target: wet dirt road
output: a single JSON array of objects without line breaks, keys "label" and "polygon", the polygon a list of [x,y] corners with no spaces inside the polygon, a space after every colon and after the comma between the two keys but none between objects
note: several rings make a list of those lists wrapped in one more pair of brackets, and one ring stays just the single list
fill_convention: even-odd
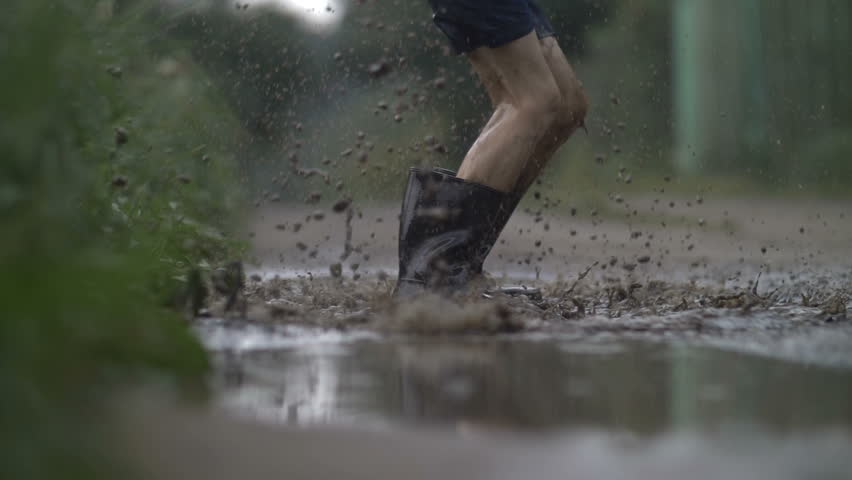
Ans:
[{"label": "wet dirt road", "polygon": [[[643,215],[539,215],[530,211],[514,217],[487,266],[497,283],[513,283],[536,289],[517,296],[467,294],[454,299],[427,298],[398,305],[388,299],[394,278],[396,216],[394,207],[368,207],[354,215],[348,243],[345,215],[296,207],[262,209],[253,225],[256,265],[247,286],[248,320],[216,317],[198,320],[195,327],[214,357],[219,404],[226,412],[287,428],[275,431],[286,445],[317,434],[329,448],[322,462],[309,463],[279,452],[310,479],[327,470],[373,472],[372,478],[389,478],[387,472],[400,471],[410,478],[563,478],[570,471],[578,478],[686,478],[790,478],[848,478],[852,426],[852,322],[847,318],[851,289],[848,205],[754,200],[677,200],[658,217],[651,198],[625,201]],[[344,453],[364,449],[358,460]]]},{"label": "wet dirt road", "polygon": [[[325,213],[319,221],[311,208],[285,207],[260,209],[252,226],[257,263],[248,287],[254,319],[330,328],[358,328],[399,333],[498,333],[515,332],[572,335],[584,338],[613,335],[652,339],[689,338],[757,353],[815,360],[824,358],[800,345],[825,350],[824,359],[845,363],[846,334],[820,333],[845,329],[852,287],[852,222],[847,216],[850,203],[750,198],[669,198],[664,199],[624,198],[619,204],[627,214],[615,210],[593,216],[564,207],[536,210],[525,204],[510,222],[486,265],[495,285],[513,284],[538,289],[533,295],[484,299],[475,292],[454,302],[434,298],[398,306],[388,300],[395,276],[397,214],[394,206],[356,208],[350,223],[344,214]],[[801,338],[832,337],[836,345],[823,348],[819,339],[802,342]]]},{"label": "wet dirt road", "polygon": [[[665,197],[639,197],[625,199],[607,212],[577,209],[572,216],[572,207],[562,206],[546,209],[531,201],[522,204],[507,226],[485,267],[494,275],[508,274],[514,277],[555,279],[560,277],[571,278],[597,260],[605,267],[615,257],[617,268],[609,270],[610,276],[624,275],[632,265],[637,275],[681,281],[704,279],[717,282],[751,275],[759,270],[797,275],[810,272],[844,274],[847,282],[852,259],[849,254],[852,243],[852,203],[795,199],[729,198],[702,198],[700,204],[693,198]],[[281,272],[327,274],[329,265],[340,262],[346,240],[345,215],[303,206],[275,206],[258,209],[251,225],[258,270],[273,274]],[[352,275],[351,267],[356,264],[360,273],[395,272],[398,205],[356,206],[357,214],[353,220],[351,245],[355,250],[343,263],[343,274]],[[324,214],[322,221],[312,219],[315,212]]]}]

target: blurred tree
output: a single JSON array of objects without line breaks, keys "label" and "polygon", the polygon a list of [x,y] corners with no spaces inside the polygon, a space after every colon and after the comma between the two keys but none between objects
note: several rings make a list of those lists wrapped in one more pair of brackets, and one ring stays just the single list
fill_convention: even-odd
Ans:
[{"label": "blurred tree", "polygon": [[786,189],[792,184],[833,187],[842,192],[852,183],[852,169],[847,161],[852,130],[852,94],[846,86],[852,79],[852,52],[846,47],[852,40],[852,7],[846,0],[819,0],[807,3],[785,0],[716,1],[678,0],[674,3],[676,9],[674,46],[676,54],[678,163],[684,170],[749,174],[753,177]]}]

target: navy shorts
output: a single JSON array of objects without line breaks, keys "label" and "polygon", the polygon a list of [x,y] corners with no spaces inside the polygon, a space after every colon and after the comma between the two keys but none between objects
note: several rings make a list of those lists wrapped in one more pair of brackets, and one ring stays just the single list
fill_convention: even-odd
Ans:
[{"label": "navy shorts", "polygon": [[433,21],[448,38],[454,50],[458,53],[466,53],[480,47],[496,48],[518,39],[535,30],[539,38],[555,35],[553,27],[541,10],[532,0],[429,0],[433,13]]}]

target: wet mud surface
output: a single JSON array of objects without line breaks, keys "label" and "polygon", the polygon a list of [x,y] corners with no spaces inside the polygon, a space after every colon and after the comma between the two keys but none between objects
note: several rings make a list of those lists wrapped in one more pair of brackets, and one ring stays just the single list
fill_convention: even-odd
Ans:
[{"label": "wet mud surface", "polygon": [[[531,332],[587,336],[699,337],[709,339],[750,336],[779,338],[815,330],[845,330],[852,291],[852,263],[848,256],[852,224],[846,217],[847,205],[741,199],[667,199],[671,207],[661,206],[657,198],[624,199],[629,214],[585,215],[564,207],[562,216],[525,206],[512,219],[485,267],[491,274],[483,285],[449,299],[429,297],[397,304],[389,298],[395,279],[395,207],[353,207],[317,222],[315,212],[301,212],[296,206],[260,209],[252,228],[257,263],[250,267],[245,293],[249,320],[273,324],[297,324],[322,328],[420,334],[483,334]],[[482,295],[487,287],[515,285],[515,295]]]},{"label": "wet mud surface", "polygon": [[[659,280],[642,281],[636,278],[612,278],[586,270],[572,282],[516,281],[508,294],[481,286],[448,298],[433,294],[397,302],[391,296],[395,278],[387,276],[355,280],[329,277],[279,278],[250,281],[245,290],[248,306],[248,320],[268,324],[290,324],[347,330],[360,329],[384,332],[427,334],[487,334],[529,332],[569,334],[626,334],[723,336],[747,333],[760,333],[782,335],[815,328],[843,329],[850,324],[847,314],[850,297],[844,279],[815,278],[799,281],[757,275],[753,281],[729,287],[695,283],[674,284]],[[493,279],[488,284],[503,284]]]},{"label": "wet mud surface", "polygon": [[409,479],[647,479],[835,479],[847,479],[851,466],[848,452],[852,442],[849,435],[836,431],[780,436],[730,430],[702,436],[680,431],[650,439],[624,433],[609,433],[589,430],[543,437],[488,435],[469,427],[456,434],[431,430],[380,431],[360,428],[286,428],[236,420],[229,416],[158,409],[148,400],[136,408],[124,409],[131,446],[138,462],[150,478],[167,479],[200,478],[210,479],[263,478],[314,479],[318,478]]},{"label": "wet mud surface", "polygon": [[[571,452],[570,470],[603,478],[680,478],[679,464],[694,478],[735,475],[752,478],[805,478],[818,471],[827,478],[845,478],[844,458],[824,446],[848,450],[852,419],[852,265],[847,254],[852,231],[841,207],[821,208],[820,218],[797,206],[780,215],[764,204],[724,206],[728,224],[703,211],[701,221],[685,215],[673,226],[585,216],[544,219],[533,212],[520,213],[512,222],[485,267],[492,274],[477,287],[449,298],[433,296],[394,302],[395,217],[391,206],[315,219],[282,225],[280,218],[306,218],[291,208],[261,211],[253,228],[257,263],[246,267],[247,279],[236,307],[224,313],[225,298],[217,298],[194,326],[214,358],[219,405],[238,416],[305,429],[333,427],[325,441],[342,442],[341,453],[361,442],[343,440],[356,431],[360,439],[376,433],[431,466],[443,463],[439,448],[406,450],[405,438],[436,434],[437,445],[460,441],[491,459],[507,459],[527,478],[563,477],[568,465],[561,463],[551,471],[547,465]],[[469,472],[452,466],[445,476],[475,478],[479,467]],[[523,464],[530,449],[548,454]],[[497,293],[493,287],[513,285],[512,294]],[[732,444],[749,445],[752,453],[729,448]],[[418,469],[406,463],[406,474],[416,477]],[[788,453],[769,458],[763,451]],[[388,459],[378,452],[377,465]]]},{"label": "wet mud surface", "polygon": [[[675,283],[687,283],[694,280],[753,280],[758,272],[799,275],[836,274],[850,269],[849,242],[852,237],[852,203],[796,199],[703,197],[700,204],[693,198],[661,195],[626,197],[614,207],[554,205],[545,196],[539,201],[531,194],[512,217],[486,264],[486,270],[497,276],[553,281],[563,278],[570,281],[595,262],[610,276],[651,277]],[[262,207],[256,211],[249,232],[257,261],[252,268],[262,276],[287,275],[329,275],[330,266],[340,263],[342,276],[373,275],[383,272],[392,275],[396,268],[398,204],[370,205],[352,204],[345,213],[286,205]]]},{"label": "wet mud surface", "polygon": [[334,424],[359,425],[434,426],[491,431],[545,431],[585,427],[655,434],[681,428],[713,429],[743,424],[784,431],[831,427],[852,428],[852,322],[846,317],[849,300],[843,275],[826,278],[759,274],[751,282],[697,282],[678,284],[629,276],[616,279],[594,264],[570,281],[525,281],[509,295],[475,290],[447,298],[430,295],[398,302],[391,298],[393,277],[332,277],[255,278],[246,285],[247,318],[231,315],[197,320],[196,327],[216,358],[218,383],[225,406],[244,415],[297,425]]}]

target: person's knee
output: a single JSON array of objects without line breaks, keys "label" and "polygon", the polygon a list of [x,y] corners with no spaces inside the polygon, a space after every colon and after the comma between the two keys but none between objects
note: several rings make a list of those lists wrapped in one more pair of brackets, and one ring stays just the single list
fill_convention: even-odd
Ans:
[{"label": "person's knee", "polygon": [[570,90],[568,94],[563,96],[559,105],[559,110],[555,122],[555,128],[559,133],[559,137],[565,142],[578,127],[583,125],[589,109],[589,100],[582,88],[578,87]]},{"label": "person's knee", "polygon": [[537,123],[543,128],[549,128],[558,122],[562,109],[562,96],[557,86],[554,84],[541,86],[530,90],[528,95],[516,105],[520,114],[525,117],[530,121]]}]

